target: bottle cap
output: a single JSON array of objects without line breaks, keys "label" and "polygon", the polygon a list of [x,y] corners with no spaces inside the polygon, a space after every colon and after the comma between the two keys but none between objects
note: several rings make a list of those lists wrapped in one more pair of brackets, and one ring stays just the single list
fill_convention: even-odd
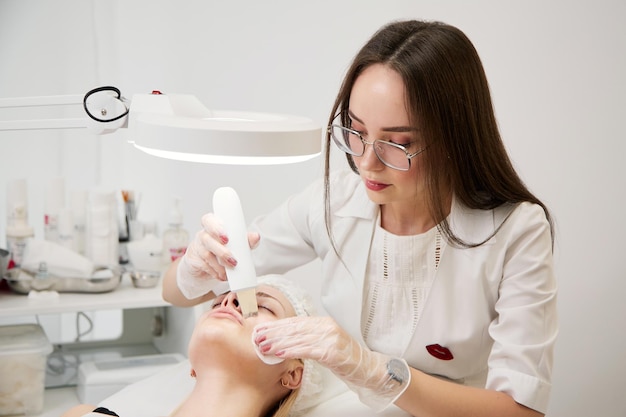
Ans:
[{"label": "bottle cap", "polygon": [[34,237],[34,231],[33,227],[28,225],[24,222],[19,222],[15,224],[7,226],[7,230],[6,233],[7,237],[21,238]]},{"label": "bottle cap", "polygon": [[34,231],[32,226],[28,225],[27,220],[27,213],[26,208],[23,204],[19,204],[12,207],[10,219],[7,223],[7,230],[6,232],[7,236],[10,236],[18,238],[30,237],[34,235]]},{"label": "bottle cap", "polygon": [[17,180],[10,181],[7,186],[7,205],[9,208],[13,206],[21,204],[26,205],[27,201],[27,184],[25,179],[15,179]]},{"label": "bottle cap", "polygon": [[7,186],[7,197],[6,201],[7,205],[7,228],[21,224],[26,224],[28,221],[28,210],[27,187],[26,179],[18,179],[9,182]]}]

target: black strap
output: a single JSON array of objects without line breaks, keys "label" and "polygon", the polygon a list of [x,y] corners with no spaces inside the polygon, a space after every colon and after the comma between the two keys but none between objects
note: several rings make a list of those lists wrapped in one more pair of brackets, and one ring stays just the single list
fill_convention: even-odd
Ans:
[{"label": "black strap", "polygon": [[119,417],[115,412],[111,411],[106,408],[102,407],[99,407],[92,411],[95,412],[108,415]]}]

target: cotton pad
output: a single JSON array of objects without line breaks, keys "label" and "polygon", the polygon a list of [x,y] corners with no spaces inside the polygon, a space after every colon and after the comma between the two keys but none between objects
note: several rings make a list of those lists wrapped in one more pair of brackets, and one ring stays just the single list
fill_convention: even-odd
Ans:
[{"label": "cotton pad", "polygon": [[251,341],[255,351],[260,359],[265,363],[269,365],[274,365],[280,363],[284,361],[284,358],[280,358],[274,355],[266,355],[261,352],[259,346],[255,343],[256,333],[256,328],[252,333]]}]

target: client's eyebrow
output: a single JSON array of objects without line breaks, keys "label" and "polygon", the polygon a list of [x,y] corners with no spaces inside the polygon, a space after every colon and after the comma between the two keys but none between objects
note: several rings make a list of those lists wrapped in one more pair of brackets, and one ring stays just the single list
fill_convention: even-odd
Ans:
[{"label": "client's eyebrow", "polygon": [[285,311],[286,313],[286,309],[284,305],[275,297],[267,293],[261,291],[257,291],[256,293],[257,297],[262,297],[269,298],[275,300],[282,308],[284,313]]}]

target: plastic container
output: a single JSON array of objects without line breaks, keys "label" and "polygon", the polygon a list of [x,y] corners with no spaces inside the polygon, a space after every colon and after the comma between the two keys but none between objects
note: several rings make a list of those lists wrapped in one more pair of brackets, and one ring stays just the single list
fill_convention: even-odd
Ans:
[{"label": "plastic container", "polygon": [[4,277],[7,272],[9,262],[10,258],[10,253],[8,250],[0,248],[0,280]]},{"label": "plastic container", "polygon": [[28,214],[27,185],[24,179],[11,181],[8,186],[7,199],[7,219],[6,240],[8,248],[12,258],[12,268],[17,268],[21,265],[23,254],[29,239],[34,237],[34,230],[28,223]]},{"label": "plastic container", "polygon": [[160,371],[176,365],[184,361],[185,357],[177,353],[161,354],[129,357],[118,359],[83,362],[79,367],[77,394],[81,403],[96,404],[127,386],[155,374]]},{"label": "plastic container", "polygon": [[190,240],[190,235],[188,231],[183,228],[183,217],[179,198],[175,198],[173,207],[170,215],[169,228],[164,231],[163,236],[163,248],[162,250],[163,264],[167,265],[173,262],[180,257],[184,255]]},{"label": "plastic container", "polygon": [[118,227],[117,200],[114,192],[103,190],[95,190],[90,193],[89,198],[86,219],[85,255],[97,266],[106,267],[113,267],[119,265],[119,232]]},{"label": "plastic container", "polygon": [[162,254],[163,240],[152,233],[148,233],[141,239],[129,242],[127,246],[129,258],[130,262],[135,270],[144,271],[162,271]]},{"label": "plastic container", "polygon": [[44,239],[53,242],[57,242],[59,235],[58,225],[60,212],[65,206],[65,181],[63,177],[57,177],[48,181],[46,188],[44,202]]},{"label": "plastic container", "polygon": [[21,414],[32,415],[40,414],[43,410],[46,366],[47,358],[53,349],[42,328],[36,324],[0,326],[0,416]]},{"label": "plastic container", "polygon": [[71,200],[70,207],[74,224],[74,243],[77,252],[83,255],[85,254],[85,244],[86,222],[87,205],[88,195],[86,191],[73,191],[71,194]]}]

